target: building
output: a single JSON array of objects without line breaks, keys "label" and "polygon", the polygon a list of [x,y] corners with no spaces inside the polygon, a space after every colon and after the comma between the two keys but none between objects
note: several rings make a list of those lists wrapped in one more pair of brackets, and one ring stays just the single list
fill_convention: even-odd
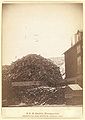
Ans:
[{"label": "building", "polygon": [[[66,88],[65,93],[66,104],[78,105],[83,103],[83,32],[80,32],[79,29],[75,35],[74,34],[74,38],[71,42],[71,48],[70,48],[64,53],[65,57],[65,69],[66,79],[64,80],[68,81],[69,84],[68,85]],[[72,85],[71,83],[72,81]]]},{"label": "building", "polygon": [[65,89],[65,97],[66,105],[70,105],[68,104],[75,105],[79,105],[83,104],[83,98],[82,100],[83,97],[82,92],[82,88],[77,84],[72,84],[68,85]]},{"label": "building", "polygon": [[83,39],[82,35],[83,37],[83,32],[78,31],[76,35],[75,33],[75,44],[72,44],[71,48],[67,50],[64,54],[65,54],[65,68],[66,78],[70,78],[75,77],[79,75],[82,75],[83,73]]}]

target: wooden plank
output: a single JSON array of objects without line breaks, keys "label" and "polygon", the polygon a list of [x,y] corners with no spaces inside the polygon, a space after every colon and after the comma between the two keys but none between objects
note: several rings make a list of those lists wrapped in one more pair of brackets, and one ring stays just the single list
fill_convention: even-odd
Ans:
[{"label": "wooden plank", "polygon": [[25,81],[21,82],[12,82],[12,87],[19,86],[27,86],[36,85],[40,85],[40,81]]}]

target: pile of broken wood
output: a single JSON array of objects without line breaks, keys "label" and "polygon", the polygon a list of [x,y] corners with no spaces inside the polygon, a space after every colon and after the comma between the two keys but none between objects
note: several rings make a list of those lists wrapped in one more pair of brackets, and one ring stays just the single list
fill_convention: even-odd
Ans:
[{"label": "pile of broken wood", "polygon": [[[30,54],[14,62],[10,65],[10,69],[8,73],[8,78],[8,81],[12,82],[16,82],[33,81],[41,81],[41,86],[30,86],[30,88],[24,87],[19,89],[18,86],[16,89],[16,87],[14,88],[10,87],[10,92],[12,92],[12,94],[10,94],[10,100],[12,100],[11,105],[13,101],[13,103],[16,104],[16,100],[17,101],[21,102],[22,101],[28,105],[36,105],[53,104],[59,104],[64,102],[64,93],[62,89],[60,89],[58,90],[56,86],[62,79],[59,68],[57,66],[47,59],[39,55],[34,54]],[[4,74],[3,73],[3,78],[3,79],[7,77],[5,75],[7,75],[7,74]]]},{"label": "pile of broken wood", "polygon": [[17,82],[22,81],[40,81],[45,82],[47,85],[52,86],[56,86],[54,85],[58,83],[56,82],[58,82],[62,79],[59,68],[57,66],[47,59],[46,59],[43,57],[39,55],[33,54],[29,54],[31,55],[28,55],[24,57],[21,59],[20,59],[13,63],[12,64],[10,68],[10,77],[11,81],[19,81]]},{"label": "pile of broken wood", "polygon": [[42,87],[37,87],[35,88],[22,90],[18,91],[18,93],[13,97],[12,97],[11,101],[12,99],[12,104],[17,105],[17,104],[19,105],[20,103],[24,103],[26,107],[27,106],[42,105],[53,105],[64,104],[65,100],[64,92],[65,92],[63,88],[58,89],[54,87],[50,87],[40,86]]}]

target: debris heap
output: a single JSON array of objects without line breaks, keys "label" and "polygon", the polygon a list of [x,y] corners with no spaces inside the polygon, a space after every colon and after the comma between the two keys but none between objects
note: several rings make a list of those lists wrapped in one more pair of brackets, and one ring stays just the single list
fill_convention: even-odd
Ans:
[{"label": "debris heap", "polygon": [[42,105],[53,105],[64,104],[65,101],[64,92],[65,89],[61,88],[63,89],[58,89],[54,87],[49,87],[41,86],[39,87],[38,87],[30,89],[21,90],[20,92],[17,92],[16,96],[13,96],[15,97],[11,99],[13,104],[15,105],[19,105],[20,107],[20,103],[22,105],[21,103],[24,103],[23,106],[27,106]]},{"label": "debris heap", "polygon": [[4,101],[7,97],[9,93],[8,94],[9,88],[9,82],[10,70],[10,66],[9,65],[5,65],[3,66],[2,67],[2,99],[4,99]]},{"label": "debris heap", "polygon": [[13,63],[12,64],[10,68],[11,75],[10,77],[11,81],[19,81],[17,82],[22,81],[41,81],[42,83],[46,83],[46,85],[51,86],[56,86],[57,83],[62,79],[59,68],[57,66],[47,59],[46,59],[43,57],[39,55],[33,54],[29,54],[31,55],[28,55],[24,57],[21,59],[20,59]]},{"label": "debris heap", "polygon": [[2,77],[3,81],[5,81],[9,80],[10,72],[10,65],[3,65],[2,68]]},{"label": "debris heap", "polygon": [[[10,69],[8,73],[7,74],[8,77],[7,78],[10,84],[9,91],[9,97],[7,98],[9,101],[9,105],[16,104],[20,104],[18,103],[23,102],[28,105],[35,105],[52,104],[59,104],[64,102],[63,97],[64,95],[61,89],[58,89],[57,91],[57,85],[62,79],[59,68],[53,63],[49,60],[39,55],[34,54],[30,54],[14,62],[10,65]],[[40,85],[32,86],[12,87],[12,84],[10,83],[17,82],[28,82],[26,81],[30,82],[29,81],[33,82],[34,81],[40,81],[41,83]],[[5,78],[6,80],[6,74],[3,74],[3,79]],[[5,90],[6,89],[2,90],[5,91]]]}]

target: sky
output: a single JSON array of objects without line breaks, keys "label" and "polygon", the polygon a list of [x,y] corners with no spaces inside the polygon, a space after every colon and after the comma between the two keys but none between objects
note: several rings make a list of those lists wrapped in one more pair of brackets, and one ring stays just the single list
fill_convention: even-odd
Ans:
[{"label": "sky", "polygon": [[65,3],[30,3],[26,4],[5,4],[3,5],[2,24],[2,64],[5,65],[11,64],[14,61],[26,55],[31,54],[39,54],[44,57],[46,58],[55,57],[61,57],[64,52],[71,47],[71,40],[73,37],[73,36],[77,31],[78,30],[82,31],[83,29],[83,8],[82,4],[78,3],[69,3],[71,4]]}]

